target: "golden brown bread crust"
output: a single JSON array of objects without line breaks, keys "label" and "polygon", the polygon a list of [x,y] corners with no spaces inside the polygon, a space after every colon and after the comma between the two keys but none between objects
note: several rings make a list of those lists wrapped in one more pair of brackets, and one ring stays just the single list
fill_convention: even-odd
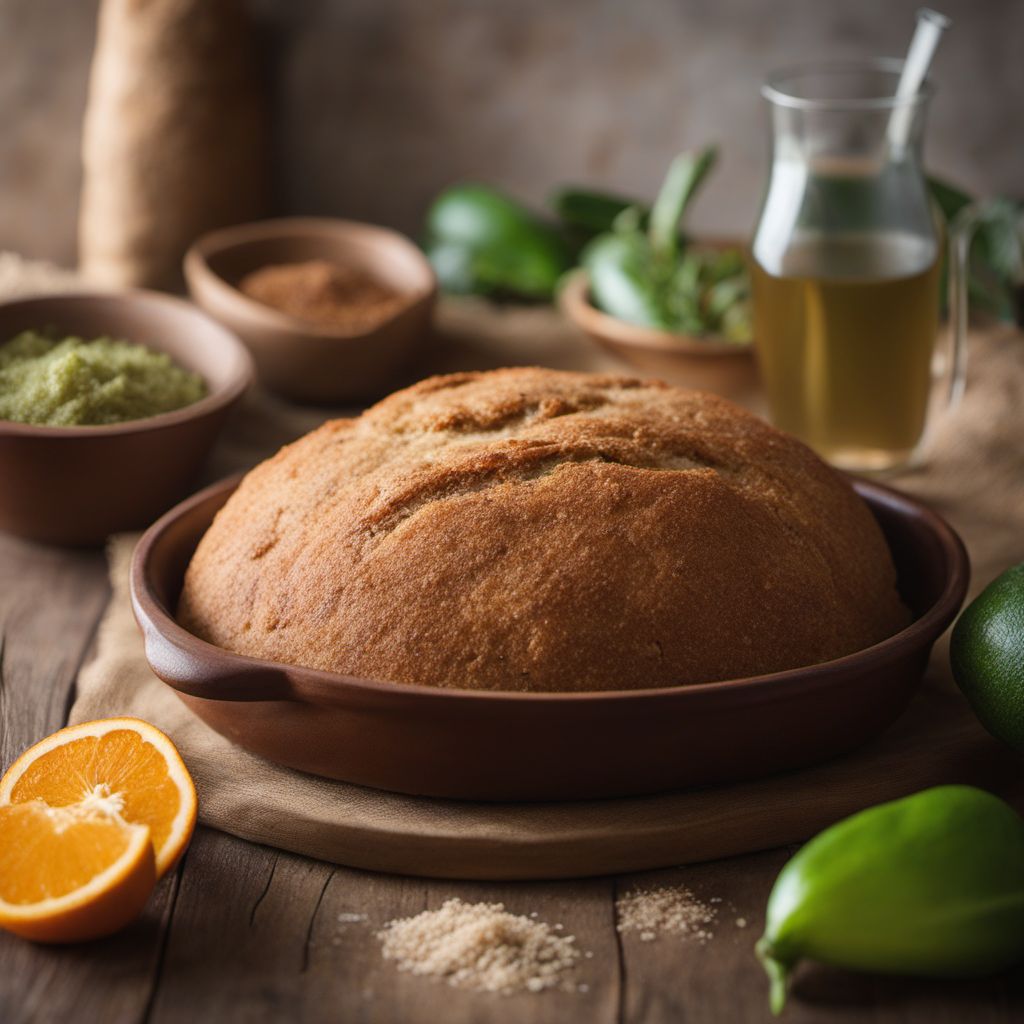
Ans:
[{"label": "golden brown bread crust", "polygon": [[896,593],[894,570],[886,544],[868,509],[845,481],[801,444],[720,398],[632,379],[529,368],[433,377],[383,400],[358,419],[330,421],[251,471],[202,539],[186,574],[178,616],[185,627],[214,644],[242,654],[380,680],[493,690],[579,691],[661,687],[759,674],[828,660],[870,646],[910,621]]}]

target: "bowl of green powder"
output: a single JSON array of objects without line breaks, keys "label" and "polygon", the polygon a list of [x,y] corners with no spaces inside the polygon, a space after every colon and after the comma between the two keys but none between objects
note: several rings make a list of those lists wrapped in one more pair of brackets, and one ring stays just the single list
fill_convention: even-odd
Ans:
[{"label": "bowl of green powder", "polygon": [[86,339],[72,335],[60,336],[58,332],[29,329],[0,344],[0,420],[47,426],[100,426],[145,419],[188,406],[208,395],[204,377],[179,365],[167,354],[137,343],[106,337]]},{"label": "bowl of green powder", "polygon": [[186,301],[156,293],[139,291],[48,295],[0,303],[0,525],[0,529],[35,541],[79,545],[100,543],[112,533],[145,526],[189,491],[227,416],[252,379],[251,356],[235,336]]}]

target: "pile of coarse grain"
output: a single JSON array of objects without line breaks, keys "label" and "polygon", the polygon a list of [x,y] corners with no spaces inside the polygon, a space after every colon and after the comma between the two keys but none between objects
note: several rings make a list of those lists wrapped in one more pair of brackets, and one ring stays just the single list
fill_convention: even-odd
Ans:
[{"label": "pile of coarse grain", "polygon": [[616,900],[617,928],[620,932],[638,931],[641,941],[653,941],[660,933],[688,937],[705,944],[712,936],[710,928],[716,917],[716,908],[709,903],[701,902],[686,886],[679,885],[645,890],[631,890]]},{"label": "pile of coarse grain", "polygon": [[399,970],[444,980],[453,987],[507,995],[517,992],[539,992],[553,988],[577,990],[568,977],[581,956],[573,936],[560,935],[557,929],[541,921],[507,912],[501,903],[468,904],[457,898],[447,900],[439,910],[425,911],[413,917],[391,921],[378,933],[384,958],[395,961]]}]

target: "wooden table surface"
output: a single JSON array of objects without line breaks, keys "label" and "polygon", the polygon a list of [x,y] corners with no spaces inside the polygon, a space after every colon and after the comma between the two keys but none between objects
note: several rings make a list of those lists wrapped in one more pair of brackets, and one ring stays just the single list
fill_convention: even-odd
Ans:
[{"label": "wooden table surface", "polygon": [[[241,1022],[282,1021],[419,1024],[674,1022],[725,1024],[769,1021],[766,983],[753,952],[770,886],[790,851],[782,850],[634,876],[556,883],[460,883],[378,875],[321,863],[200,828],[181,863],[159,886],[141,920],[111,939],[65,948],[36,946],[0,932],[0,1024],[31,1022]],[[103,555],[34,546],[0,535],[0,761],[5,768],[25,747],[65,724],[78,668],[88,656],[109,593]],[[503,997],[469,993],[397,972],[380,954],[374,932],[382,923],[438,906],[448,897],[503,902],[510,910],[561,923],[592,956],[578,973],[588,991]],[[1024,969],[978,982],[925,982],[855,976],[807,965],[800,970],[784,1020],[793,1022],[864,1021],[910,1024],[1001,1024],[1024,1019]],[[713,938],[705,945],[669,936],[647,943],[615,929],[615,896],[631,887],[683,882],[703,899],[720,899]],[[366,922],[346,922],[352,914],[367,915]]]},{"label": "wooden table surface", "polygon": [[[200,827],[180,866],[160,884],[142,920],[109,940],[65,948],[38,947],[0,932],[0,1022],[40,1022],[303,1021],[426,1024],[533,1021],[566,1024],[768,1021],[765,981],[752,953],[769,889],[788,852],[783,850],[636,876],[558,883],[457,883],[387,876],[350,870],[255,845]],[[100,552],[75,553],[35,546],[0,535],[0,760],[5,768],[22,749],[65,723],[77,669],[86,658],[108,595],[104,560]],[[434,907],[449,897],[503,902],[512,910],[563,923],[582,948],[595,952],[579,974],[590,991],[504,997],[471,994],[399,973],[381,958],[373,930],[390,919]],[[962,1022],[1008,1022],[1024,1019],[1024,971],[974,983],[926,983],[855,977],[811,967],[802,970],[786,1018],[791,1021]],[[615,931],[614,896],[631,886],[683,881],[701,898],[721,898],[714,936],[705,946],[668,936],[649,943]],[[344,923],[344,914],[367,914],[367,923]]]}]

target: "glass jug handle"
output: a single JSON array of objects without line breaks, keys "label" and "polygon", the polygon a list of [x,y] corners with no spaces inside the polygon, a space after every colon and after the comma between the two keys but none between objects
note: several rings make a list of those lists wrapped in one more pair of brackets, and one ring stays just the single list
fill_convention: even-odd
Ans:
[{"label": "glass jug handle", "polygon": [[970,266],[970,250],[975,233],[979,226],[989,221],[1005,224],[1009,222],[1015,226],[1010,227],[1009,243],[1012,247],[1012,259],[1017,268],[1017,276],[1024,279],[1024,218],[1009,200],[994,199],[974,204],[961,209],[951,221],[949,243],[949,310],[951,346],[946,385],[946,407],[953,407],[962,395],[965,384],[967,345]]}]

